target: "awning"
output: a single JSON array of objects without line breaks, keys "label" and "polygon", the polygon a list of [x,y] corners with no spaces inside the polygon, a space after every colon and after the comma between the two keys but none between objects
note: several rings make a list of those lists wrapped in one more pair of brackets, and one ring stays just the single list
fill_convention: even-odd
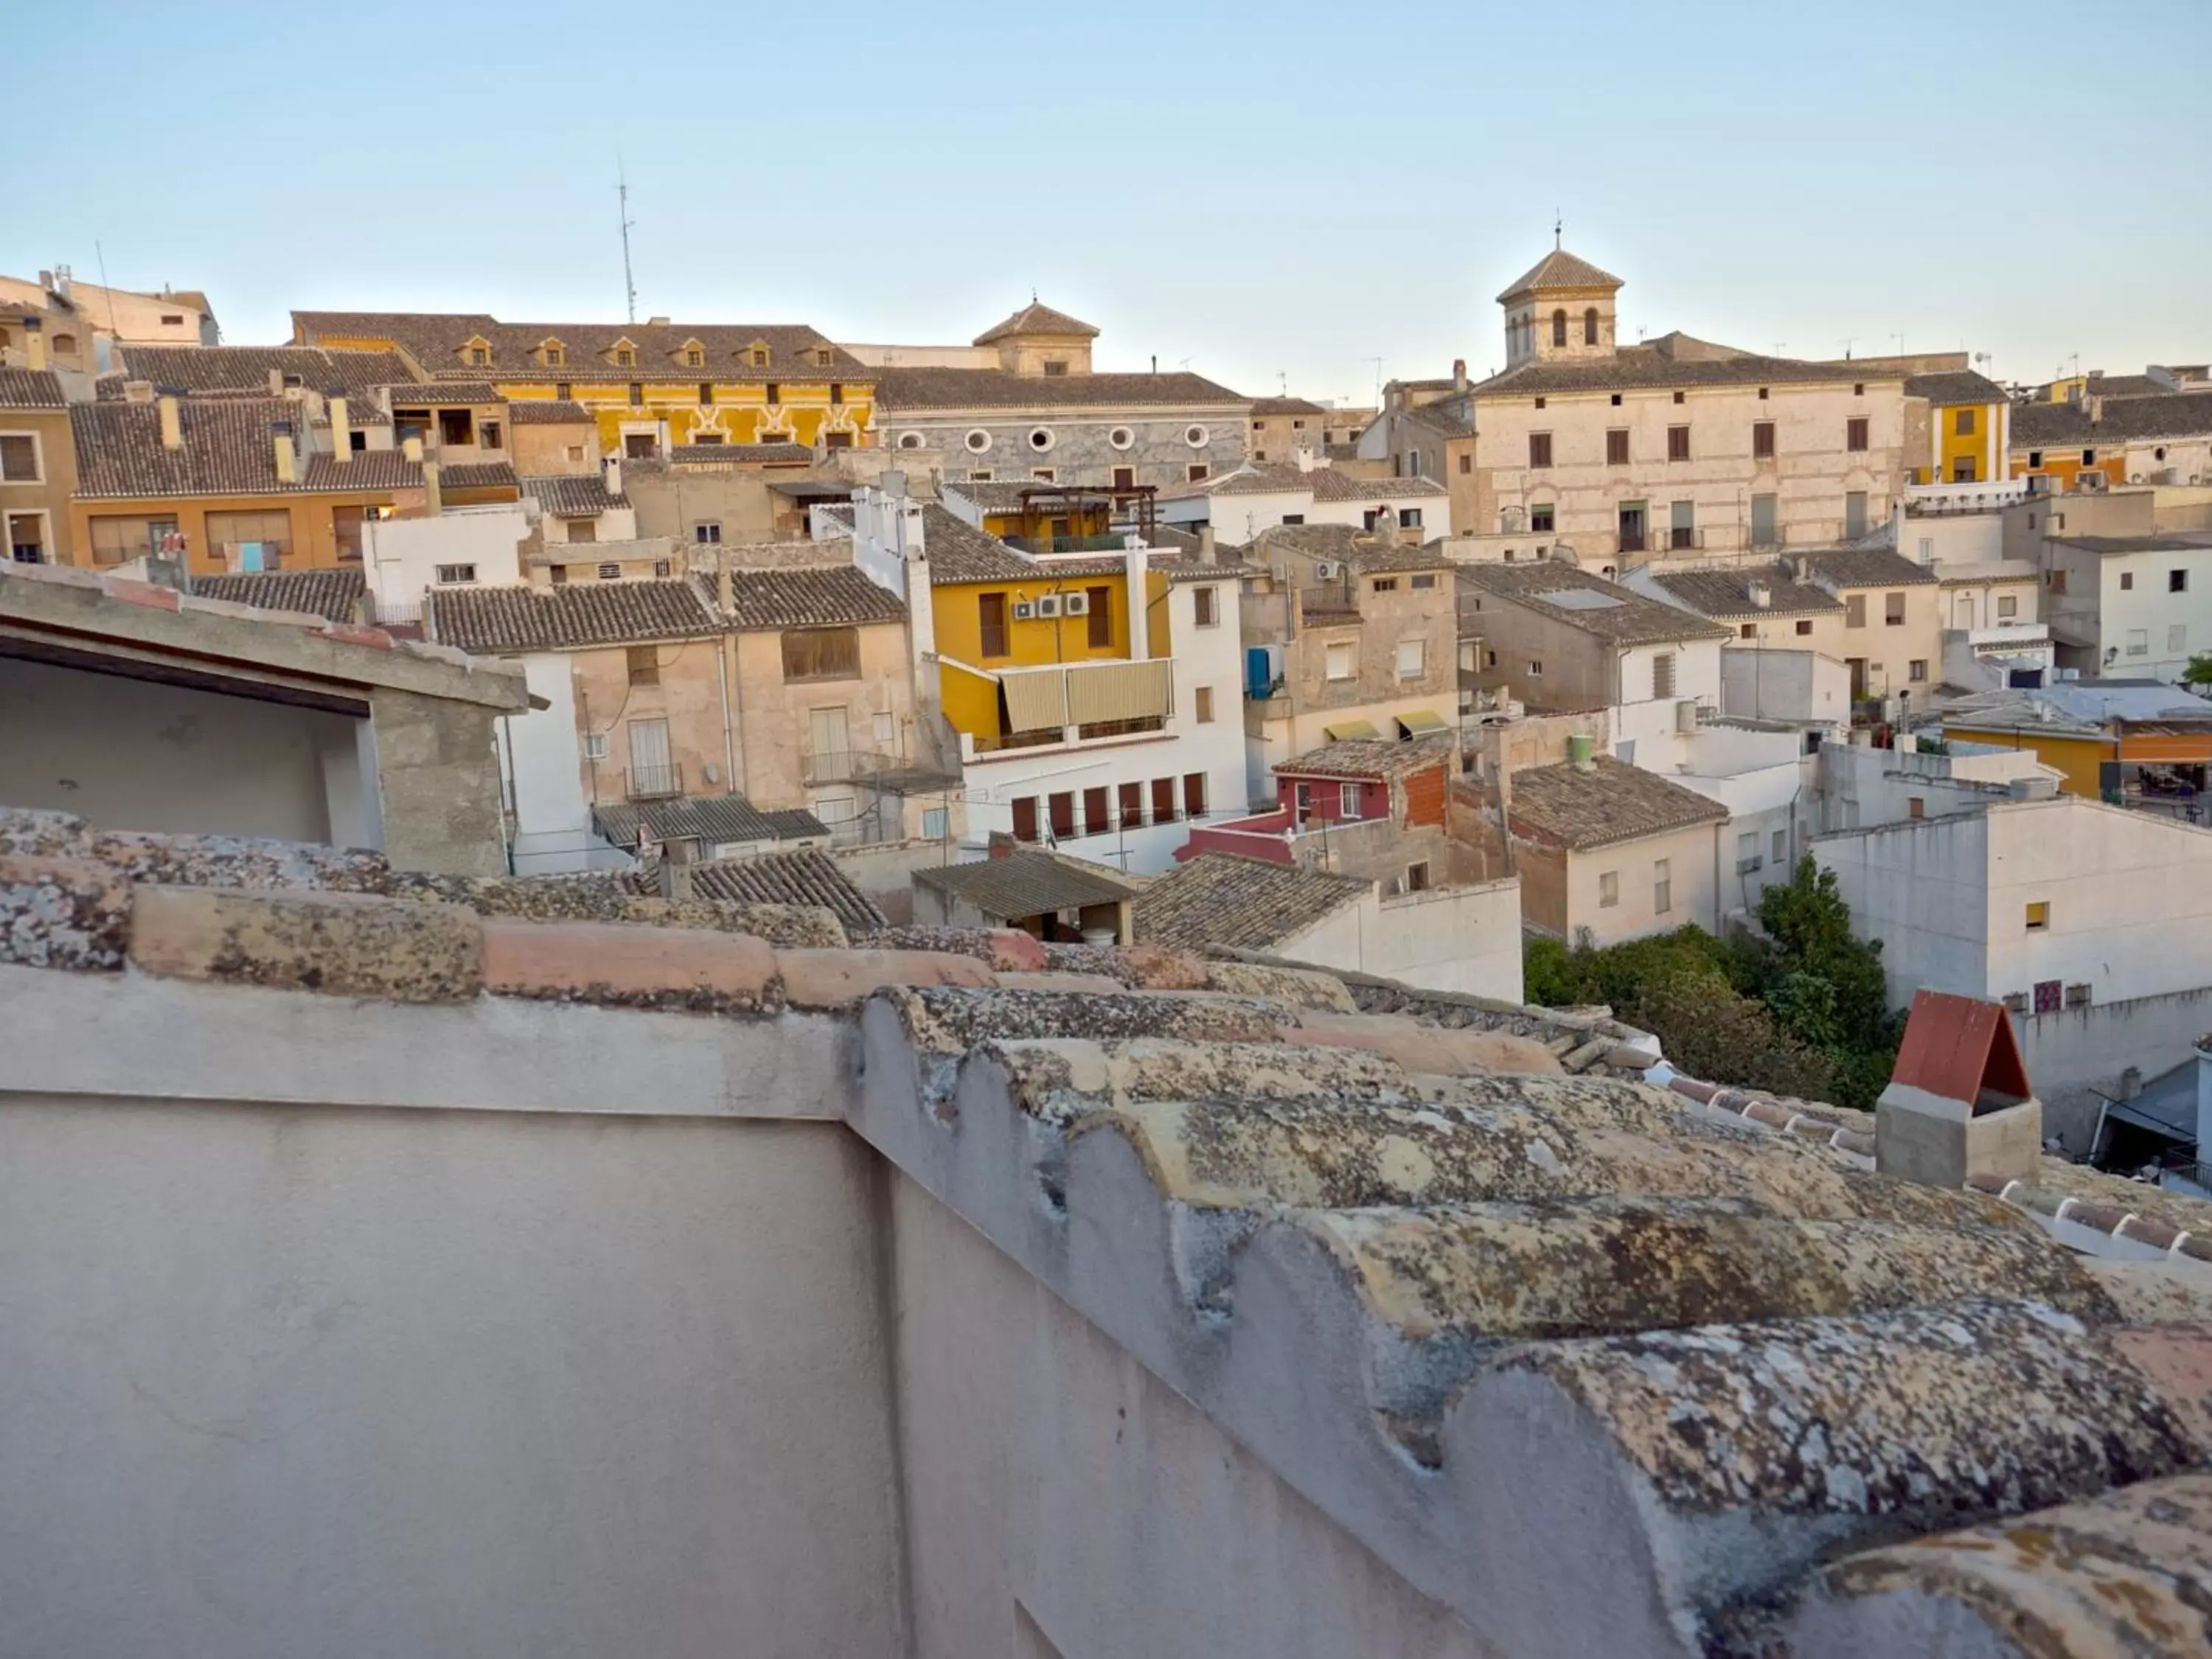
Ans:
[{"label": "awning", "polygon": [[1399,713],[1393,717],[1408,736],[1449,730],[1448,722],[1431,710],[1413,710]]},{"label": "awning", "polygon": [[1009,731],[1018,732],[1062,728],[1070,723],[1066,676],[1058,669],[1028,672],[1012,672],[1002,675],[1000,682],[1006,701]]},{"label": "awning", "polygon": [[1162,658],[1072,667],[1066,673],[1066,702],[1069,720],[1079,725],[1152,718],[1166,719],[1173,711],[1171,659]]},{"label": "awning", "polygon": [[1332,741],[1365,739],[1379,739],[1380,733],[1371,720],[1358,719],[1324,725],[1324,734]]}]

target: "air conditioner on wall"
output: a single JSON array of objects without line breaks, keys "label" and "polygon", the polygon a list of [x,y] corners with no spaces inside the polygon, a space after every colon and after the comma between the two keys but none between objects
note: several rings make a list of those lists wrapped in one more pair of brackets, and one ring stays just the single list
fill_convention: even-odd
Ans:
[{"label": "air conditioner on wall", "polygon": [[1060,616],[1062,601],[1059,596],[1048,595],[1039,597],[1036,602],[1036,615],[1041,618],[1054,618]]},{"label": "air conditioner on wall", "polygon": [[1030,620],[1035,613],[1032,603],[1027,600],[1016,600],[1012,606],[1012,616],[1015,620]]},{"label": "air conditioner on wall", "polygon": [[1089,595],[1082,593],[1071,593],[1066,596],[1062,601],[1066,614],[1072,617],[1088,614],[1090,608]]},{"label": "air conditioner on wall", "polygon": [[1324,582],[1335,580],[1340,576],[1342,567],[1339,562],[1328,560],[1316,561],[1315,572],[1317,580]]}]

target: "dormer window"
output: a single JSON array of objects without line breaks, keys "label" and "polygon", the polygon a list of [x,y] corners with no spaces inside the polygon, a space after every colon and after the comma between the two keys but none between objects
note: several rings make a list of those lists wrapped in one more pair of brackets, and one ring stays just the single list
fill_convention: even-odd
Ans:
[{"label": "dormer window", "polygon": [[625,337],[613,343],[608,349],[607,357],[613,366],[623,368],[636,367],[637,355],[635,344]]},{"label": "dormer window", "polygon": [[475,366],[487,366],[490,361],[490,355],[487,348],[481,347],[472,347],[470,351],[470,362]]},{"label": "dormer window", "polygon": [[565,345],[556,339],[550,338],[542,342],[538,349],[541,362],[544,366],[555,367],[565,365],[566,360]]},{"label": "dormer window", "polygon": [[816,359],[817,366],[828,367],[834,363],[834,354],[830,349],[824,348],[817,349]]},{"label": "dormer window", "polygon": [[743,354],[745,361],[754,368],[765,368],[770,365],[770,349],[765,342],[755,341]]},{"label": "dormer window", "polygon": [[684,361],[688,367],[696,368],[704,367],[705,355],[702,348],[695,344],[685,347],[684,350]]},{"label": "dormer window", "polygon": [[617,367],[635,367],[636,359],[636,355],[634,349],[624,349],[616,351]]},{"label": "dormer window", "polygon": [[490,365],[492,356],[489,343],[480,336],[471,337],[465,343],[461,351],[462,360],[473,368]]}]

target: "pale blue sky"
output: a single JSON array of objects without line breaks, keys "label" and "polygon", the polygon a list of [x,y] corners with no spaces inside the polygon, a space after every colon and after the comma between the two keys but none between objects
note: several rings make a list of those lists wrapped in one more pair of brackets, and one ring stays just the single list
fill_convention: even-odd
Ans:
[{"label": "pale blue sky", "polygon": [[614,179],[619,150],[631,181],[639,313],[702,321],[805,321],[842,340],[963,341],[1030,294],[1100,325],[1100,367],[1188,366],[1240,390],[1364,400],[1383,375],[1441,374],[1458,355],[1479,374],[1503,361],[1496,292],[1548,247],[1555,208],[1574,250],[1623,276],[1622,337],[1673,328],[1792,356],[1951,348],[1991,351],[1999,377],[2045,379],[2067,356],[2117,372],[2212,356],[2212,115],[2186,84],[2212,64],[2212,5],[2203,0],[1964,6],[1729,4],[1273,3],[693,5],[449,4],[430,9],[81,0],[75,6],[7,5],[7,125],[34,153],[0,193],[0,270],[25,274],[60,261],[96,281],[95,240],[118,285],[204,288],[234,343],[284,338],[289,307],[481,309],[515,320],[622,316]]}]

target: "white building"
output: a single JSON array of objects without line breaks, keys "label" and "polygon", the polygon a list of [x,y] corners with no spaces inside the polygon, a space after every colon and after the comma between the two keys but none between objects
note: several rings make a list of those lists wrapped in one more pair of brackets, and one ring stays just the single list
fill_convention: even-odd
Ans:
[{"label": "white building", "polygon": [[2194,653],[2212,650],[2212,533],[2196,532],[2130,536],[2053,538],[2045,544],[2050,625],[2059,647],[2058,662],[2085,673],[2177,680]]},{"label": "white building", "polygon": [[530,513],[522,503],[505,503],[445,509],[429,517],[364,520],[362,526],[362,568],[379,623],[398,623],[420,621],[424,593],[435,586],[518,586],[526,581],[522,547],[531,532]]},{"label": "white building", "polygon": [[1421,477],[1358,478],[1320,462],[1310,451],[1299,451],[1296,464],[1251,464],[1224,475],[1169,489],[1158,501],[1160,522],[1191,532],[1210,526],[1224,544],[1248,544],[1263,531],[1279,526],[1333,525],[1371,532],[1392,523],[1412,541],[1425,543],[1452,534],[1449,495],[1440,483]]},{"label": "white building", "polygon": [[1721,714],[1731,720],[1789,722],[1802,727],[1847,728],[1851,720],[1850,672],[1846,662],[1816,651],[1729,646],[1721,652]]}]

